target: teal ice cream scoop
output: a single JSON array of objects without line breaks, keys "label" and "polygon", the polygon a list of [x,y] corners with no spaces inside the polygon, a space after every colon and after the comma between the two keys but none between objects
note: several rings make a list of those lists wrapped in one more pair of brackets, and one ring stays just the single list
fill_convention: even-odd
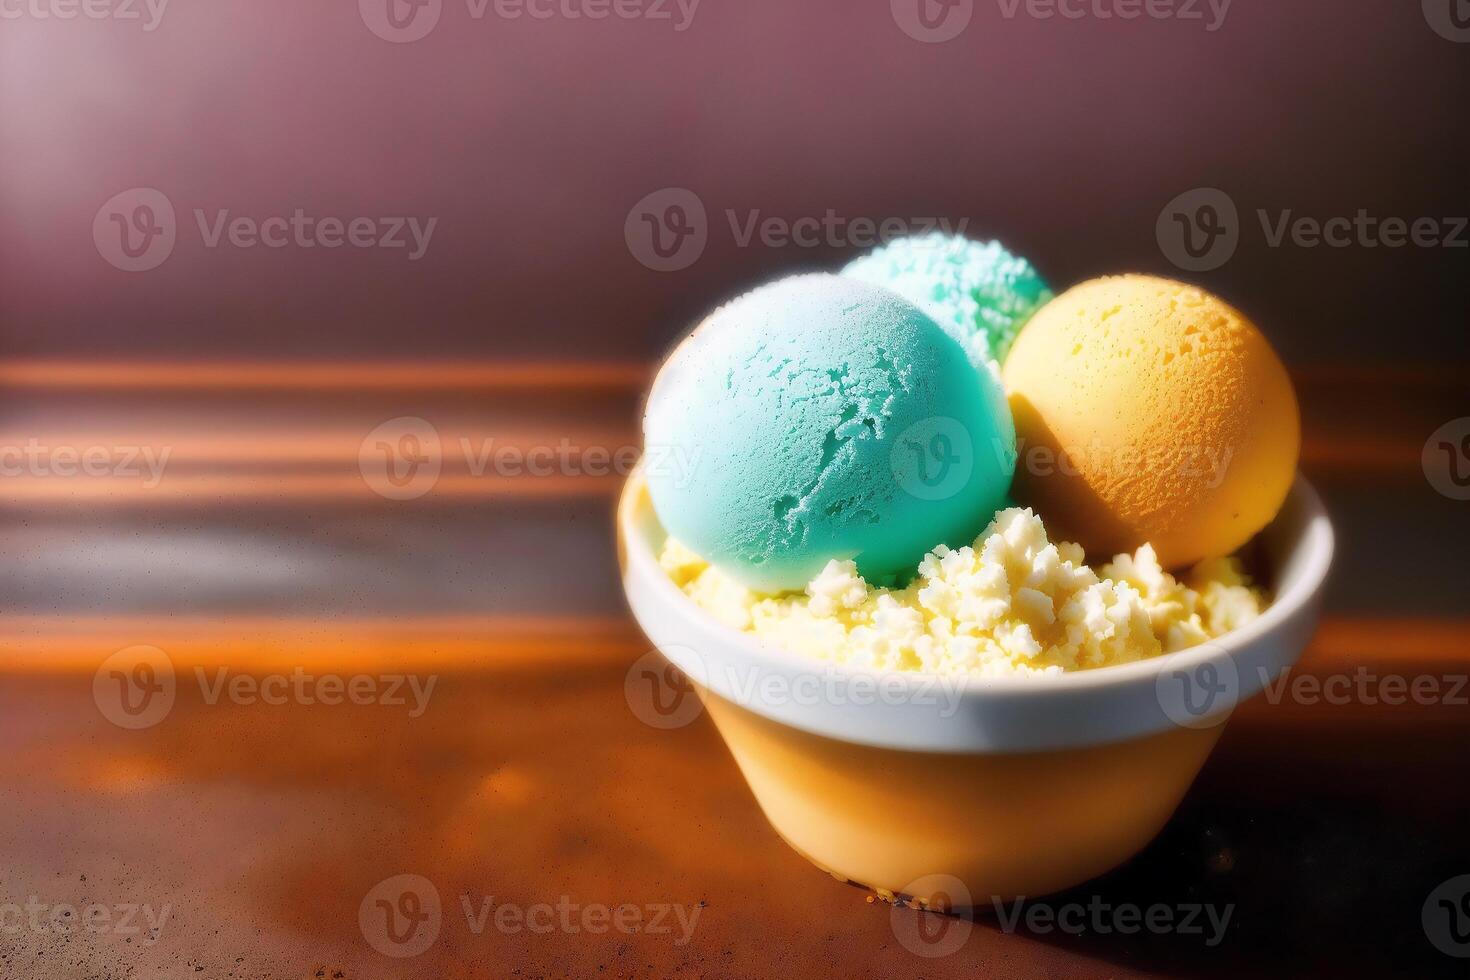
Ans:
[{"label": "teal ice cream scoop", "polygon": [[923,555],[938,544],[968,545],[987,524],[1007,493],[1016,464],[1014,427],[996,376],[973,365],[960,345],[926,314],[899,294],[835,275],[795,276],[757,289],[713,313],[665,362],[651,390],[644,419],[645,472],[655,510],[669,533],[741,582],[764,593],[801,589],[832,559],[854,559],[861,574],[875,582],[912,572]]},{"label": "teal ice cream scoop", "polygon": [[1014,338],[1026,321],[1053,296],[1048,286],[1028,260],[1009,252],[997,241],[983,243],[935,231],[927,235],[898,239],[848,264],[841,274],[897,291],[921,307],[966,347],[976,366],[991,360],[1003,361]]}]

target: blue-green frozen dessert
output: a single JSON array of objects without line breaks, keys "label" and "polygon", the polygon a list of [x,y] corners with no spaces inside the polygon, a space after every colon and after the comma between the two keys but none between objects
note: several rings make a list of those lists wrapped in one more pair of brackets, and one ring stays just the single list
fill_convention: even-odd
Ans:
[{"label": "blue-green frozen dessert", "polygon": [[992,360],[1003,361],[1014,338],[1026,321],[1053,296],[1048,286],[1028,260],[1010,253],[997,241],[981,243],[935,231],[927,235],[898,239],[850,263],[841,274],[897,291],[922,308],[965,346],[977,367]]},{"label": "blue-green frozen dessert", "polygon": [[[666,361],[651,390],[645,416],[646,475],[655,509],[667,532],[744,584],[765,593],[801,589],[832,559],[854,558],[861,574],[875,582],[914,569],[924,554],[939,544],[970,545],[1005,498],[1015,467],[1015,432],[1000,384],[989,370],[977,370],[962,347],[928,315],[896,293],[848,278],[810,275],[793,277],[757,289],[713,313]],[[685,465],[658,465],[675,457]]]}]

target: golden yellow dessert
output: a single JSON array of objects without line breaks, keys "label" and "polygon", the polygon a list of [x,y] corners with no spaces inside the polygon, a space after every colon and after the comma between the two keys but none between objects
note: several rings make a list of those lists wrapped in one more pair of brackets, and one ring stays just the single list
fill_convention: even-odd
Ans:
[{"label": "golden yellow dessert", "polygon": [[1012,495],[1043,513],[1059,535],[1079,542],[1090,552],[1111,555],[1152,543],[1162,567],[1176,568],[1235,552],[1276,516],[1293,482],[1300,445],[1299,410],[1287,371],[1259,330],[1241,313],[1216,296],[1182,283],[1139,274],[1098,278],[1073,287],[1042,308],[1023,329],[1002,369],[1018,436],[1019,461]]}]

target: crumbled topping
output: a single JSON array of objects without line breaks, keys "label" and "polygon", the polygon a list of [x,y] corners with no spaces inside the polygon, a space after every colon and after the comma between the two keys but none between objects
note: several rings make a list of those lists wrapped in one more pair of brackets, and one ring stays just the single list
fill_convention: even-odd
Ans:
[{"label": "crumbled topping", "polygon": [[1180,581],[1161,568],[1151,545],[1092,569],[1079,545],[1049,542],[1042,520],[1029,509],[1013,508],[1000,512],[972,546],[955,549],[940,546],[923,558],[913,581],[901,589],[873,588],[858,574],[855,562],[831,560],[801,594],[771,597],[751,591],[671,538],[659,557],[664,571],[693,601],[723,623],[756,635],[763,643],[783,651],[880,671],[910,671],[987,676],[1057,673],[1124,663],[1184,649],[1242,626],[1259,615],[1265,601],[1234,557],[1204,561]]}]

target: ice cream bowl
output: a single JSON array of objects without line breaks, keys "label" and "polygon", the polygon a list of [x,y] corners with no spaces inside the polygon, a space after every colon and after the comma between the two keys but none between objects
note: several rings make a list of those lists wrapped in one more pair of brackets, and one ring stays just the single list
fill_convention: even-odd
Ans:
[{"label": "ice cream bowl", "polygon": [[637,474],[626,485],[618,511],[619,551],[627,602],[650,642],[689,679],[773,827],[793,848],[836,877],[934,907],[981,907],[1068,888],[1111,870],[1143,848],[1167,822],[1212,750],[1236,705],[1258,693],[1295,663],[1314,630],[1335,542],[1330,522],[1315,490],[1299,476],[1281,513],[1259,536],[1260,576],[1271,589],[1271,603],[1255,621],[1206,644],[1151,660],[1039,677],[942,677],[913,673],[878,674],[769,648],[748,634],[724,625],[691,602],[663,572],[656,557],[666,537]]}]

